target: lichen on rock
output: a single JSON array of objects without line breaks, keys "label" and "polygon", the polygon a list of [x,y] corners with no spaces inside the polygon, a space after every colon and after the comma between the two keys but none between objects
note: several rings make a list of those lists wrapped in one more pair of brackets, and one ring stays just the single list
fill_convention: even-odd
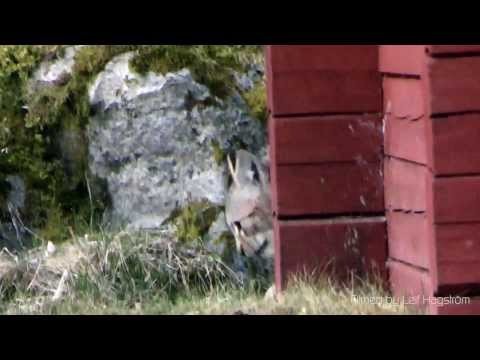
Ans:
[{"label": "lichen on rock", "polygon": [[[149,73],[144,76],[132,72],[128,64],[134,54],[128,53],[115,58],[97,78],[90,92],[90,99],[97,112],[91,119],[88,132],[89,140],[90,168],[93,174],[106,179],[112,203],[111,223],[115,225],[125,224],[132,228],[157,227],[163,223],[174,209],[183,207],[191,201],[207,201],[218,206],[223,205],[227,182],[226,164],[218,164],[214,154],[219,149],[228,152],[242,146],[255,153],[264,151],[266,139],[265,129],[259,123],[249,116],[245,105],[239,98],[222,100],[216,98],[217,106],[204,103],[212,97],[207,87],[194,81],[188,69],[164,75]],[[216,142],[218,149],[213,149],[212,142]]]}]

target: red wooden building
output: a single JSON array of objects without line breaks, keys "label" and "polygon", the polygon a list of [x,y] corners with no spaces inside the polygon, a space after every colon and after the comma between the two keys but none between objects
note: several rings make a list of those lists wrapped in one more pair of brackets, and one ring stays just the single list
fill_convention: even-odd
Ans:
[{"label": "red wooden building", "polygon": [[[374,271],[388,280],[395,296],[414,296],[433,314],[480,314],[480,256],[480,45],[318,45],[298,46],[267,46],[268,107],[270,111],[269,128],[276,259],[275,264],[277,286],[282,289],[292,274],[305,270],[322,269],[329,263],[340,279],[353,272],[361,275]],[[446,296],[469,296],[471,304],[439,306],[427,300]]]}]

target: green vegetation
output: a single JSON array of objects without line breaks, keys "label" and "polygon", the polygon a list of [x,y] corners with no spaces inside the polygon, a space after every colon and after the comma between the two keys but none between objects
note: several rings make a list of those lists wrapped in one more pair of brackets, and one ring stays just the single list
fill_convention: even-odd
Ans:
[{"label": "green vegetation", "polygon": [[[34,228],[42,229],[41,236],[59,242],[68,238],[67,228],[74,227],[79,223],[89,223],[93,212],[96,218],[100,216],[109,200],[102,189],[102,184],[97,182],[89,173],[87,163],[87,140],[84,134],[91,112],[88,99],[88,88],[97,75],[114,56],[129,51],[137,52],[130,64],[133,70],[143,74],[149,71],[163,73],[189,67],[195,80],[208,86],[214,96],[222,98],[230,94],[235,88],[232,70],[241,71],[247,62],[257,59],[261,56],[261,47],[246,45],[156,45],[152,46],[124,45],[84,46],[77,52],[72,75],[56,86],[39,86],[33,89],[29,80],[41,61],[45,59],[54,60],[64,54],[65,46],[56,45],[46,46],[0,46],[0,218],[5,215],[4,200],[9,188],[4,178],[9,174],[20,174],[26,180],[28,204],[23,217]],[[65,160],[60,150],[62,136],[66,133],[78,134],[76,143],[66,142],[67,146],[76,146],[70,152],[75,157],[66,161],[75,164],[68,172],[65,168]],[[253,113],[261,116],[261,97],[259,93],[255,95],[246,95],[247,102],[254,104]],[[94,198],[90,200],[86,178],[90,179],[92,188],[97,189]],[[220,148],[214,153],[218,163],[225,158]]]},{"label": "green vegetation", "polygon": [[267,111],[267,91],[266,86],[264,81],[259,81],[253,89],[243,94],[242,95],[250,110],[250,113],[252,117],[261,121],[266,125],[267,121],[268,112]]},{"label": "green vegetation", "polygon": [[[43,248],[15,259],[7,254],[0,254],[0,314],[237,314],[401,314],[412,313],[405,306],[385,301],[374,304],[357,299],[387,298],[388,294],[373,280],[369,282],[356,280],[346,285],[334,285],[326,276],[316,280],[308,276],[299,277],[292,282],[288,290],[276,299],[264,297],[271,282],[264,279],[242,280],[226,266],[224,262],[201,246],[188,245],[169,241],[166,237],[147,234],[117,234],[89,233],[88,237],[79,237],[66,244],[59,246],[56,253],[46,258],[41,256]],[[68,275],[59,296],[56,300],[53,295],[60,287],[61,279],[66,270]],[[34,263],[31,259],[43,259]]]},{"label": "green vegetation", "polygon": [[183,208],[173,212],[170,218],[176,227],[176,239],[182,243],[196,244],[203,243],[206,234],[211,225],[215,220],[222,209],[212,205],[205,201],[202,202],[192,202]]}]

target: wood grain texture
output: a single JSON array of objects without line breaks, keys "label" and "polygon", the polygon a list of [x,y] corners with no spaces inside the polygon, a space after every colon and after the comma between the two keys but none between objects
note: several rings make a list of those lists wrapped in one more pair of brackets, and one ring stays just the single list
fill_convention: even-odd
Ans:
[{"label": "wood grain texture", "polygon": [[270,45],[268,50],[269,71],[267,71],[267,86],[270,98],[270,108],[274,116],[283,116],[295,114],[364,113],[372,112],[381,113],[381,80],[378,70],[378,47],[373,45],[363,46],[339,46],[317,45],[302,46]]},{"label": "wood grain texture", "polygon": [[386,277],[385,263],[387,258],[387,244],[385,222],[385,218],[345,219],[340,218],[333,220],[324,220],[274,221],[275,235],[275,247],[276,253],[275,264],[277,277],[276,281],[278,288],[284,288],[290,279],[297,274],[317,272],[318,276],[326,273],[334,274],[335,278],[341,280],[347,280],[352,271],[360,276],[369,272]]},{"label": "wood grain texture", "polygon": [[427,48],[428,53],[432,55],[437,55],[452,54],[459,55],[473,53],[480,52],[480,45],[428,45]]},{"label": "wood grain texture", "polygon": [[397,260],[414,265],[428,270],[431,262],[430,245],[433,240],[433,234],[431,230],[431,225],[426,214],[421,214],[387,211],[387,218],[388,239],[389,249],[389,255],[392,259]]},{"label": "wood grain texture", "polygon": [[480,174],[480,114],[465,114],[441,118],[432,120],[433,142],[433,162],[432,166],[433,170],[436,175],[452,175],[475,174]]},{"label": "wood grain texture", "polygon": [[383,81],[384,99],[384,130],[385,154],[392,156],[423,164],[427,164],[427,141],[426,133],[427,129],[426,124],[427,119],[425,115],[425,102],[421,80],[413,79],[385,77]]},{"label": "wood grain texture", "polygon": [[480,315],[480,298],[476,297],[470,298],[468,303],[463,303],[462,304],[460,300],[456,300],[457,304],[453,299],[451,304],[444,304],[442,306],[440,300],[435,304],[432,303],[428,312],[432,315],[447,316],[459,316],[476,315]]},{"label": "wood grain texture", "polygon": [[377,162],[381,160],[383,138],[380,115],[343,115],[339,116],[316,116],[296,118],[289,117],[285,118],[273,118],[274,141],[272,145],[276,149],[276,165],[336,162],[351,162],[358,161]]},{"label": "wood grain texture", "polygon": [[433,200],[434,220],[436,224],[455,223],[480,222],[480,176],[469,176],[467,177],[437,178],[434,180],[433,191],[434,196]]},{"label": "wood grain texture", "polygon": [[384,161],[385,189],[385,204],[387,209],[392,210],[397,210],[419,212],[425,212],[428,208],[428,188],[432,186],[432,181],[429,169],[425,166],[390,157],[386,157]]},{"label": "wood grain texture", "polygon": [[426,45],[381,45],[379,51],[379,70],[384,73],[403,75],[407,75],[420,76],[426,59]]},{"label": "wood grain texture", "polygon": [[362,214],[383,212],[384,208],[383,189],[383,180],[380,163],[330,163],[332,164],[294,165],[276,166],[275,172],[276,190],[276,201],[273,205],[275,213],[281,217],[315,215],[324,215],[361,213]]},{"label": "wood grain texture", "polygon": [[427,89],[430,95],[427,100],[427,110],[429,114],[433,116],[469,112],[480,111],[480,56],[478,57],[448,58],[429,58],[426,69]]},{"label": "wood grain texture", "polygon": [[434,290],[432,284],[431,278],[428,272],[391,259],[389,259],[387,263],[387,268],[389,269],[391,289],[394,296],[399,299],[403,299],[405,302],[414,303],[411,305],[419,306],[426,309],[429,305],[424,303],[423,299],[434,295]]}]

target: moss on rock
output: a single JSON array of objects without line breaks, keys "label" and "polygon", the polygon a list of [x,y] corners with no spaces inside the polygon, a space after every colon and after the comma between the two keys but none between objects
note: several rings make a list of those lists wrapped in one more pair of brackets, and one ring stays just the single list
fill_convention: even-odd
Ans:
[{"label": "moss on rock", "polygon": [[[39,46],[16,46],[0,46],[0,203],[4,203],[9,190],[4,179],[10,174],[19,174],[24,180],[27,187],[28,206],[23,215],[31,226],[42,229],[45,237],[60,240],[69,236],[63,230],[53,235],[55,227],[67,228],[83,222],[88,222],[94,211],[97,216],[102,212],[109,200],[106,196],[90,199],[86,179],[94,180],[89,172],[87,164],[87,141],[85,132],[92,110],[89,101],[88,90],[95,78],[115,56],[133,50],[135,55],[130,64],[133,70],[143,74],[149,71],[161,73],[171,72],[187,67],[196,81],[207,86],[213,95],[221,98],[230,94],[236,88],[232,71],[241,71],[245,64],[260,53],[262,47],[238,45],[156,45],[152,46],[118,45],[84,46],[77,51],[71,75],[59,84],[38,87],[32,92],[31,83],[32,76],[42,61],[53,61],[63,56],[66,46],[59,45]],[[180,218],[180,237],[188,241],[203,233],[211,210],[201,207],[188,209]],[[252,104],[253,113],[262,116],[260,89],[244,98]],[[219,146],[213,144],[216,161],[223,162],[225,156]],[[61,149],[67,147],[65,143],[72,147],[64,154]],[[76,140],[69,144],[68,135]]]}]

